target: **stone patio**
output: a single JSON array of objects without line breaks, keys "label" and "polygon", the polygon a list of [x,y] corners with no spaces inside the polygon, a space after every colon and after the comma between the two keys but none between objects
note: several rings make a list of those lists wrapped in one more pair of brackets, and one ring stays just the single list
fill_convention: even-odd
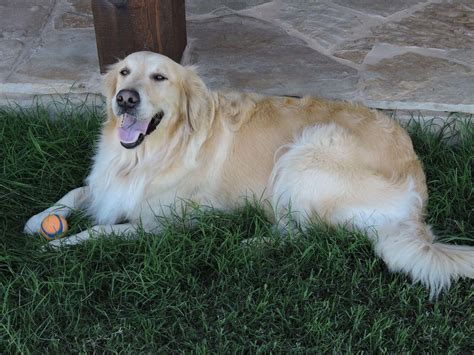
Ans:
[{"label": "stone patio", "polygon": [[[183,64],[196,64],[204,80],[213,89],[228,88],[280,95],[300,95],[309,94],[328,98],[360,101],[372,107],[385,109],[426,110],[474,113],[474,0],[439,1],[407,0],[335,0],[331,1],[263,0],[187,0],[188,47],[183,58]],[[28,106],[34,97],[54,94],[82,100],[87,96],[93,99],[100,90],[100,79],[92,17],[89,0],[3,0],[0,4],[0,11],[3,15],[0,19],[0,103],[13,102]]]}]

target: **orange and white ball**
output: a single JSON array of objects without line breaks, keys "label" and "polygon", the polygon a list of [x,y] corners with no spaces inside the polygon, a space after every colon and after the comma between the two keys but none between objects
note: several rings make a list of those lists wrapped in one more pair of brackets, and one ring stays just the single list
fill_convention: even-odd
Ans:
[{"label": "orange and white ball", "polygon": [[48,240],[52,240],[61,238],[68,230],[68,225],[67,220],[63,217],[59,215],[55,214],[51,214],[44,218],[41,224],[40,232],[43,237]]}]

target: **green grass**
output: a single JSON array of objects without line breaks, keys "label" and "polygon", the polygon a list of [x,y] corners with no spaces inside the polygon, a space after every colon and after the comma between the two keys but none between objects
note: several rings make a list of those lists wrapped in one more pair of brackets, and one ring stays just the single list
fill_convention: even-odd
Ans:
[{"label": "green grass", "polygon": [[[28,112],[0,109],[0,156],[4,162],[0,175],[0,280],[1,290],[0,353],[119,352],[226,352],[230,351],[327,352],[472,352],[474,348],[474,282],[467,280],[459,282],[436,303],[430,302],[426,291],[420,285],[412,285],[406,276],[389,273],[382,261],[375,257],[369,243],[363,236],[323,226],[314,226],[301,237],[287,242],[277,239],[270,245],[244,247],[241,242],[245,238],[267,236],[270,227],[259,208],[252,205],[230,214],[213,211],[199,214],[197,227],[189,230],[178,220],[168,224],[163,235],[141,234],[137,240],[115,238],[96,240],[74,248],[42,252],[43,240],[24,236],[21,230],[28,217],[48,206],[69,190],[82,184],[89,167],[92,150],[100,125],[100,115],[83,109],[57,116],[53,122],[42,108]],[[437,134],[414,123],[410,129],[417,152],[421,155],[427,171],[430,199],[428,220],[442,238],[450,242],[474,244],[473,193],[474,122],[467,117],[456,134],[449,123]],[[71,220],[75,232],[88,223],[80,215]]]}]

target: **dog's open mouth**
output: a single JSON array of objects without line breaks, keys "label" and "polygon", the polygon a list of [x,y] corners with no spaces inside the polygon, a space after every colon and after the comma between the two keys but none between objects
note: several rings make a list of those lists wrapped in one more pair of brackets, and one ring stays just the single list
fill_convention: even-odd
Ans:
[{"label": "dog's open mouth", "polygon": [[121,145],[127,149],[131,149],[136,147],[142,143],[146,135],[148,135],[153,132],[161,121],[163,117],[164,113],[161,111],[148,120],[138,120],[136,116],[131,115],[127,113],[123,114],[121,118],[121,123],[119,129],[119,137]]}]

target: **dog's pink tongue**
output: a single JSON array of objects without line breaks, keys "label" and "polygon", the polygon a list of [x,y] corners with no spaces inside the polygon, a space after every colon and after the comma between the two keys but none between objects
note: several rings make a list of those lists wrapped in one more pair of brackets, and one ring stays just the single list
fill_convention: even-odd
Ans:
[{"label": "dog's pink tongue", "polygon": [[137,141],[140,133],[145,135],[149,124],[149,120],[139,120],[134,116],[125,113],[122,117],[121,127],[119,129],[119,136],[120,140],[124,143],[133,143]]}]

